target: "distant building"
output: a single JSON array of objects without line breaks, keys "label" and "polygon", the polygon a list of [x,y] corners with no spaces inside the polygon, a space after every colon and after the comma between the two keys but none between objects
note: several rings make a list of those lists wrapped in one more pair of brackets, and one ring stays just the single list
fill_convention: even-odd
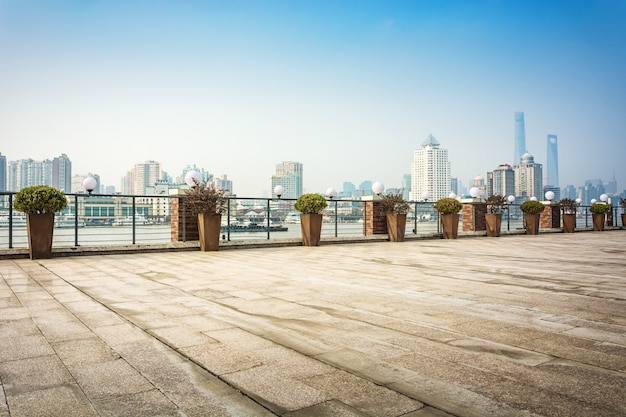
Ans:
[{"label": "distant building", "polygon": [[148,161],[136,164],[127,174],[123,181],[123,194],[142,195],[147,194],[146,187],[154,187],[161,178],[161,168],[160,163],[153,161]]},{"label": "distant building", "polygon": [[367,180],[363,181],[359,184],[358,193],[360,197],[365,196],[369,196],[373,195],[372,187],[372,183],[373,184],[371,180]]},{"label": "distant building", "polygon": [[558,155],[558,150],[557,135],[549,134],[547,137],[547,154],[546,171],[547,175],[545,179],[546,187],[554,188],[558,189],[559,185]]},{"label": "distant building", "polygon": [[276,164],[276,169],[275,173],[271,178],[271,189],[272,196],[275,196],[273,189],[278,185],[281,185],[284,190],[282,197],[285,198],[298,198],[303,192],[303,166],[300,162],[284,161],[282,163]]},{"label": "distant building", "polygon": [[448,153],[447,149],[440,148],[439,142],[430,134],[422,144],[421,148],[414,151],[413,162],[411,168],[411,188],[410,199],[414,201],[421,201],[425,192],[429,193],[431,202],[449,196],[451,183],[450,178],[450,163],[448,160]]},{"label": "distant building", "polygon": [[7,161],[6,156],[5,156],[0,153],[0,191],[7,191]]},{"label": "distant building", "polygon": [[219,190],[221,190],[227,192],[231,194],[233,193],[233,186],[232,181],[227,179],[227,176],[228,175],[224,174],[218,178],[214,178],[213,181],[213,187]]},{"label": "distant building", "polygon": [[515,174],[515,195],[517,196],[530,198],[535,197],[540,200],[543,199],[542,164],[534,163],[534,158],[530,153],[526,152],[522,157],[520,163],[513,166]]},{"label": "distant building", "polygon": [[496,194],[504,196],[515,195],[516,192],[515,187],[515,173],[512,166],[508,164],[501,164],[492,171],[487,173],[487,189],[486,196],[488,197]]},{"label": "distant building", "polygon": [[356,186],[351,182],[343,182],[342,187],[342,192],[340,193],[340,197],[349,198],[353,198],[356,190]]},{"label": "distant building", "polygon": [[402,180],[402,194],[404,199],[408,201],[409,199],[410,201],[411,178],[411,174],[404,174]]},{"label": "distant building", "polygon": [[471,187],[472,188],[477,188],[480,190],[480,194],[481,198],[482,198],[486,197],[487,193],[487,187],[485,181],[483,177],[479,175],[479,176],[474,177]]},{"label": "distant building", "polygon": [[66,154],[62,154],[62,155],[53,159],[52,164],[52,181],[51,185],[55,188],[66,193],[70,193],[72,186],[72,165],[70,160]]},{"label": "distant building", "polygon": [[523,112],[514,112],[514,123],[515,121],[514,130],[514,164],[520,164],[522,156],[526,153],[525,124]]},{"label": "distant building", "polygon": [[567,198],[573,200],[574,200],[578,197],[576,188],[572,185],[567,185],[566,187],[562,189],[561,196],[563,198]]}]

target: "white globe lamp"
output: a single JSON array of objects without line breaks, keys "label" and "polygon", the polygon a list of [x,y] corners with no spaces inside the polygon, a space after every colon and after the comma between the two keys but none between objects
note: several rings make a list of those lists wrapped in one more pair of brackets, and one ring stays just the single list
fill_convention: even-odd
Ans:
[{"label": "white globe lamp", "polygon": [[92,193],[97,186],[97,180],[90,176],[83,180],[83,186],[86,191],[90,194]]},{"label": "white globe lamp", "polygon": [[337,191],[332,187],[331,187],[326,190],[326,195],[331,199],[332,199],[337,195]]},{"label": "white globe lamp", "polygon": [[457,197],[457,195],[453,192],[452,191],[449,195],[449,198],[456,199]]},{"label": "white globe lamp", "polygon": [[598,202],[597,201],[596,199],[591,199],[591,201],[590,201],[592,205]]},{"label": "white globe lamp", "polygon": [[476,198],[477,198],[480,196],[481,192],[480,188],[476,187],[472,187],[470,190],[470,193],[471,197]]},{"label": "white globe lamp", "polygon": [[284,192],[284,187],[280,185],[278,185],[274,187],[274,194],[280,199]]},{"label": "white globe lamp", "polygon": [[376,195],[380,195],[384,190],[385,188],[383,183],[379,182],[375,182],[372,186],[372,190]]},{"label": "white globe lamp", "polygon": [[507,200],[509,204],[513,204],[515,201],[516,200],[514,195],[509,195],[507,198]]},{"label": "white globe lamp", "polygon": [[555,197],[555,193],[552,191],[547,191],[545,194],[545,198],[549,201],[555,200],[554,199]]},{"label": "white globe lamp", "polygon": [[537,197],[533,196],[529,199],[532,201],[537,201]]},{"label": "white globe lamp", "polygon": [[607,194],[604,194],[600,195],[600,200],[603,202],[607,202],[608,198],[608,195]]},{"label": "white globe lamp", "polygon": [[186,184],[190,187],[193,188],[197,187],[200,185],[202,178],[200,173],[194,170],[189,170],[186,174],[184,179]]},{"label": "white globe lamp", "polygon": [[427,202],[430,197],[430,193],[427,191],[425,191],[422,195],[422,199]]},{"label": "white globe lamp", "polygon": [[582,204],[582,200],[579,196],[579,198],[576,198],[575,203],[579,205]]}]

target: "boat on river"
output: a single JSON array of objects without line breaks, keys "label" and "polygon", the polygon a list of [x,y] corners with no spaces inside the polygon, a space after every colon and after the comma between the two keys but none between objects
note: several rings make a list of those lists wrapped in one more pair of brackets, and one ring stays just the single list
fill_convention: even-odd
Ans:
[{"label": "boat on river", "polygon": [[85,220],[79,218],[76,221],[76,216],[72,214],[66,214],[68,215],[56,216],[55,219],[55,227],[60,228],[67,227],[65,228],[74,227],[85,227],[86,225]]}]

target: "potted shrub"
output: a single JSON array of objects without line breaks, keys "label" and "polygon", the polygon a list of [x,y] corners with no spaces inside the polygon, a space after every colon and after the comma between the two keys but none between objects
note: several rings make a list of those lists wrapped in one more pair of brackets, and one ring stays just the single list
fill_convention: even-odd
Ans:
[{"label": "potted shrub", "polygon": [[27,217],[27,229],[30,259],[46,259],[51,258],[52,252],[52,246],[55,212],[59,212],[67,207],[67,201],[64,193],[54,188],[47,186],[31,186],[23,189],[16,193],[13,205],[16,210],[26,213]]},{"label": "potted shrub", "polygon": [[526,226],[526,233],[530,235],[538,235],[539,231],[540,219],[540,215],[546,207],[541,202],[532,200],[528,200],[521,204],[520,209],[524,214],[524,218]]},{"label": "potted shrub", "polygon": [[622,222],[622,226],[626,228],[626,198],[621,198],[619,201],[619,206],[621,207],[622,211],[621,216]]},{"label": "potted shrub", "polygon": [[380,211],[381,215],[386,217],[388,235],[391,242],[403,242],[405,237],[406,221],[407,214],[410,208],[410,204],[404,199],[401,191],[394,193],[388,193],[381,196],[381,209]]},{"label": "potted shrub", "polygon": [[303,246],[319,246],[321,238],[322,216],[322,212],[327,206],[327,201],[321,194],[313,193],[308,193],[300,196],[295,203],[294,208],[301,213],[301,226]]},{"label": "potted shrub", "polygon": [[221,227],[221,217],[226,207],[227,200],[223,195],[223,191],[217,189],[209,185],[198,184],[185,192],[185,203],[188,208],[198,216],[198,231],[201,251],[217,251],[219,247],[219,242]]},{"label": "potted shrub", "polygon": [[589,210],[592,214],[593,230],[596,231],[603,231],[606,217],[606,215],[611,209],[610,205],[603,203],[595,203],[591,205]]},{"label": "potted shrub", "polygon": [[458,213],[462,208],[462,204],[457,200],[453,198],[442,198],[435,203],[434,208],[439,212],[443,230],[443,238],[448,239],[456,239],[458,232],[459,215]]},{"label": "potted shrub", "polygon": [[487,208],[487,212],[485,215],[486,229],[488,237],[499,237],[501,232],[502,217],[502,213],[506,206],[506,199],[503,195],[495,194],[490,196],[486,200]]},{"label": "potted shrub", "polygon": [[563,228],[565,233],[574,233],[575,228],[576,224],[576,219],[577,205],[576,201],[568,198],[566,198],[559,201],[559,205],[563,215]]}]

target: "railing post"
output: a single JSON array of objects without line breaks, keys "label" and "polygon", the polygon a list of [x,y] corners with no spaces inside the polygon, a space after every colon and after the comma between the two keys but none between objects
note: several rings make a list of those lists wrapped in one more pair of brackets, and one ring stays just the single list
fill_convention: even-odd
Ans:
[{"label": "railing post", "polygon": [[335,205],[335,237],[338,237],[338,201],[336,200],[334,201]]},{"label": "railing post", "polygon": [[136,244],[136,198],[133,194],[132,199],[132,209],[133,213],[132,218],[132,245]]},{"label": "railing post", "polygon": [[417,212],[418,204],[416,201],[414,204],[414,226],[413,233],[416,234],[417,234],[417,222],[418,224],[417,217]]},{"label": "railing post", "polygon": [[267,203],[267,238],[269,241],[270,237],[270,227],[271,209],[270,204],[271,198],[268,198]]},{"label": "railing post", "polygon": [[9,249],[13,248],[13,226],[12,222],[13,216],[13,194],[9,194]]},{"label": "railing post", "polygon": [[179,206],[182,201],[182,241],[186,243],[186,208],[185,199],[183,198],[177,197],[175,197],[179,199]]},{"label": "railing post", "polygon": [[78,241],[78,194],[74,194],[74,215],[75,219],[74,226],[74,230],[75,246],[79,246]]},{"label": "railing post", "polygon": [[228,197],[227,202],[227,239],[230,243],[230,221],[231,215],[230,217],[231,209],[231,199],[232,198]]}]

